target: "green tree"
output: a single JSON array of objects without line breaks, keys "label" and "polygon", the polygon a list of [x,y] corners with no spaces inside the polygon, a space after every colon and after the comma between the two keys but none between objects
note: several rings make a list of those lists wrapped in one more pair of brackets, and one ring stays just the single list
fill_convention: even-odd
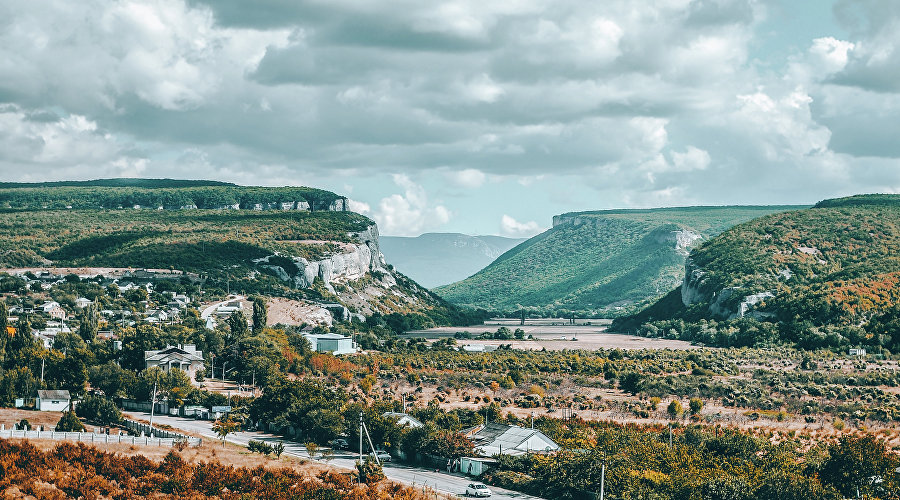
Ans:
[{"label": "green tree", "polygon": [[681,415],[683,413],[683,409],[682,405],[679,400],[676,399],[671,401],[667,407],[667,411],[670,417],[674,419]]},{"label": "green tree", "polygon": [[8,319],[8,308],[5,300],[0,300],[0,331],[1,329],[4,337],[7,335],[5,329],[7,325]]},{"label": "green tree", "polygon": [[84,426],[73,411],[65,411],[56,425],[55,430],[59,432],[79,432],[84,430]]},{"label": "green tree", "polygon": [[239,311],[234,311],[227,320],[227,323],[231,336],[228,343],[234,343],[244,338],[249,334],[247,322],[245,316]]},{"label": "green tree", "polygon": [[228,434],[235,432],[240,429],[240,423],[234,420],[230,414],[224,418],[216,420],[211,429],[223,440],[223,448],[225,445],[225,440]]},{"label": "green tree", "polygon": [[265,301],[260,297],[255,297],[253,300],[253,309],[252,320],[254,333],[259,333],[262,329],[266,327],[267,317],[267,311]]},{"label": "green tree", "polygon": [[370,484],[374,484],[384,479],[385,477],[382,466],[377,463],[372,457],[366,456],[363,462],[356,461],[356,465],[359,476],[360,483]]},{"label": "green tree", "polygon": [[861,494],[867,496],[873,495],[879,498],[891,498],[882,496],[893,488],[900,486],[895,469],[899,464],[896,456],[889,453],[884,443],[871,434],[862,437],[850,436],[841,437],[838,442],[828,446],[829,458],[823,463],[820,475],[823,483],[833,486],[845,497],[856,497]]},{"label": "green tree", "polygon": [[699,398],[695,397],[690,399],[689,403],[689,407],[691,414],[699,414],[702,409],[704,405],[703,401]]},{"label": "green tree", "polygon": [[117,424],[121,422],[123,417],[121,412],[115,404],[109,399],[100,396],[86,395],[77,403],[75,411],[78,416],[96,424],[105,426]]},{"label": "green tree", "polygon": [[83,308],[79,314],[80,323],[78,333],[87,342],[94,342],[98,330],[99,316],[95,305],[91,304]]}]

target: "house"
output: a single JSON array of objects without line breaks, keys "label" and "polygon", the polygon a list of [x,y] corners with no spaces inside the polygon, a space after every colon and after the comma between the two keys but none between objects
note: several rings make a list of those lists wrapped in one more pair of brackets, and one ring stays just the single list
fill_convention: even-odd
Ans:
[{"label": "house", "polygon": [[355,353],[357,349],[355,342],[349,337],[345,337],[341,335],[332,333],[318,334],[304,333],[303,336],[309,341],[313,351],[323,353],[331,353],[337,355]]},{"label": "house", "polygon": [[178,368],[186,373],[193,382],[197,372],[204,367],[204,361],[202,355],[202,351],[198,351],[194,345],[190,344],[175,346],[168,346],[164,349],[153,351],[145,351],[145,367],[148,368],[155,366],[167,371],[173,368]]},{"label": "house", "polygon": [[62,320],[66,320],[66,313],[59,303],[52,301],[48,301],[38,308],[53,319]]},{"label": "house", "polygon": [[65,390],[37,390],[36,409],[40,411],[66,411],[70,409],[71,401],[71,397],[69,391]]},{"label": "house", "polygon": [[382,416],[386,418],[397,418],[397,427],[402,427],[407,426],[411,428],[419,428],[425,425],[420,421],[414,417],[406,413],[396,412],[385,412]]},{"label": "house", "polygon": [[149,323],[162,323],[167,321],[170,319],[170,315],[167,311],[160,309],[153,309],[148,311],[145,320]]},{"label": "house", "polygon": [[849,351],[849,355],[851,356],[855,356],[864,357],[868,354],[867,353],[866,349],[860,348],[850,348]]},{"label": "house", "polygon": [[91,300],[83,297],[82,297],[75,299],[75,304],[78,308],[82,309],[94,303]]},{"label": "house", "polygon": [[560,446],[539,430],[495,423],[487,423],[461,431],[462,434],[473,442],[475,449],[485,456],[492,456],[497,454],[510,455],[521,455],[529,453],[545,453],[559,450]]},{"label": "house", "polygon": [[216,308],[215,314],[219,316],[230,316],[234,312],[243,312],[243,304],[239,299],[235,299],[223,303]]}]

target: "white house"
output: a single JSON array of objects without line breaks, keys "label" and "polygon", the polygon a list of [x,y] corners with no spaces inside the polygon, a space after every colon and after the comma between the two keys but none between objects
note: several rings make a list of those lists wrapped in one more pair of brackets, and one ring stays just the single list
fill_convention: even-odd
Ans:
[{"label": "white house", "polygon": [[75,299],[75,306],[82,309],[90,305],[94,303],[90,300],[86,298],[82,297]]},{"label": "white house", "polygon": [[54,301],[49,301],[40,306],[40,310],[48,315],[54,319],[62,320],[66,319],[66,314],[64,310],[60,305],[60,304]]},{"label": "white house", "polygon": [[529,453],[546,453],[559,450],[559,445],[539,430],[495,423],[487,423],[461,431],[461,433],[472,441],[476,450],[485,456],[492,456],[496,454],[511,455],[521,455]]},{"label": "white house", "polygon": [[194,345],[190,344],[175,346],[169,346],[164,349],[155,351],[145,351],[145,368],[156,366],[167,372],[174,367],[186,372],[193,383],[197,372],[203,368],[204,362],[202,355],[202,351],[198,351]]},{"label": "white house", "polygon": [[357,349],[355,342],[349,337],[345,337],[341,335],[332,333],[318,334],[304,333],[303,335],[310,343],[312,350],[321,353],[331,353],[337,355],[355,353]]},{"label": "white house", "polygon": [[71,401],[71,397],[69,391],[65,390],[37,390],[36,409],[40,411],[66,411],[70,409]]},{"label": "white house", "polygon": [[397,426],[402,427],[407,426],[411,428],[418,428],[423,427],[423,423],[414,417],[406,413],[396,412],[385,412],[382,416],[386,418],[397,418]]}]

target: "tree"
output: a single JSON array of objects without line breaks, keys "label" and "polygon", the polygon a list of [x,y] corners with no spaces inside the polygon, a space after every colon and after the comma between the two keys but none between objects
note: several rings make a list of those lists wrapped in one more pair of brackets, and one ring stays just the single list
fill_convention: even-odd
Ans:
[{"label": "tree", "polygon": [[253,330],[254,333],[259,333],[266,326],[267,320],[267,313],[265,301],[260,297],[255,297],[253,300],[253,312],[252,316]]},{"label": "tree", "polygon": [[310,458],[314,459],[319,449],[319,448],[318,444],[312,441],[305,443],[305,447]]},{"label": "tree", "polygon": [[227,320],[227,324],[231,334],[230,343],[238,342],[249,334],[247,322],[243,314],[239,311],[234,311]]},{"label": "tree", "polygon": [[699,414],[702,409],[704,405],[703,401],[699,398],[695,397],[690,399],[689,403],[689,407],[691,414]]},{"label": "tree", "polygon": [[5,338],[6,331],[5,330],[8,320],[8,308],[4,300],[0,300],[0,328],[1,332]]},{"label": "tree", "polygon": [[105,426],[117,424],[122,421],[122,413],[111,400],[103,397],[91,395],[86,395],[78,404],[75,411],[78,416],[96,424]]},{"label": "tree", "polygon": [[667,411],[671,419],[672,418],[676,418],[683,413],[683,408],[679,400],[676,399],[671,401],[667,407]]},{"label": "tree", "polygon": [[110,398],[125,397],[126,393],[136,382],[136,377],[134,372],[122,368],[114,362],[110,361],[102,365],[90,367],[88,373],[88,379],[92,388],[98,389],[102,391],[104,395]]},{"label": "tree", "polygon": [[97,310],[95,305],[91,304],[81,309],[79,316],[80,322],[78,333],[85,342],[92,342],[96,337],[99,322]]},{"label": "tree", "polygon": [[225,440],[228,434],[235,432],[240,429],[240,424],[232,419],[230,414],[224,418],[216,420],[211,429],[223,440],[223,448],[225,445]]},{"label": "tree", "polygon": [[55,430],[59,432],[79,432],[84,430],[84,426],[73,411],[65,411],[56,425]]},{"label": "tree", "polygon": [[897,458],[888,452],[884,443],[871,434],[862,437],[844,436],[836,443],[829,446],[829,458],[823,463],[820,475],[823,483],[831,485],[846,497],[856,497],[860,494],[880,497],[880,494],[898,486],[897,474],[894,469],[899,465]]}]

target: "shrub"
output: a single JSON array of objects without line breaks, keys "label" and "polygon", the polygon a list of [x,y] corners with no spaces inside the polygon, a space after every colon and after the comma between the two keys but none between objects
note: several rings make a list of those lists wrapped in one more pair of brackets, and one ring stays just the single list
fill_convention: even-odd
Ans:
[{"label": "shrub", "polygon": [[79,403],[76,407],[75,411],[78,416],[88,421],[101,425],[112,425],[120,423],[123,417],[121,412],[111,400],[103,397],[91,395],[86,395]]},{"label": "shrub", "polygon": [[703,401],[699,398],[690,398],[689,404],[689,408],[692,414],[699,414],[702,409],[704,405]]},{"label": "shrub", "polygon": [[265,442],[254,440],[250,440],[247,446],[248,450],[266,455],[273,453],[273,447]]},{"label": "shrub", "polygon": [[679,400],[675,399],[677,400],[672,400],[669,404],[667,408],[668,415],[672,418],[676,418],[683,413],[683,408]]},{"label": "shrub", "polygon": [[71,411],[66,411],[62,416],[56,425],[55,430],[61,432],[79,432],[84,430],[84,426],[78,418],[75,413]]}]

